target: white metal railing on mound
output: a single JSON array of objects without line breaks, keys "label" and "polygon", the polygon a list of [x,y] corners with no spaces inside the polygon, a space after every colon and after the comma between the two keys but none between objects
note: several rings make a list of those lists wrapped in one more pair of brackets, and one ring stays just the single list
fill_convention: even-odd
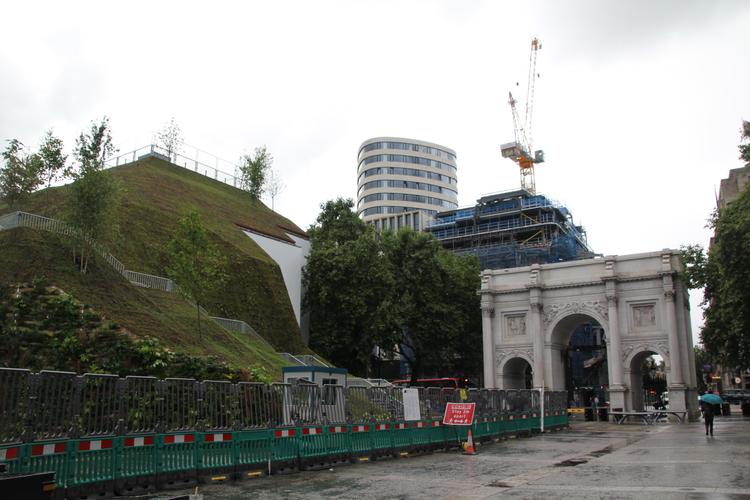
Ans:
[{"label": "white metal railing on mound", "polygon": [[156,289],[168,292],[176,292],[176,285],[171,279],[133,271],[129,270],[125,270],[123,273],[124,277],[132,284],[146,288]]},{"label": "white metal railing on mound", "polygon": [[[196,148],[184,145],[177,152],[171,152],[161,146],[154,144],[150,144],[140,148],[108,158],[105,162],[105,166],[109,168],[127,164],[149,157],[158,157],[173,164],[227,184],[237,188],[241,188],[241,179],[236,175],[237,165]],[[182,153],[183,149],[188,149],[194,153],[190,156]]]},{"label": "white metal railing on mound", "polygon": [[272,349],[276,350],[268,341],[259,334],[247,323],[245,321],[213,316],[209,316],[212,320],[223,327],[227,330],[245,334],[265,344]]},{"label": "white metal railing on mound", "polygon": [[[178,286],[171,279],[125,269],[124,264],[108,252],[106,248],[90,239],[86,239],[94,251],[127,280],[132,284],[140,287],[159,290],[174,293],[178,292]],[[30,213],[17,211],[0,216],[0,231],[23,227],[69,236],[78,236],[81,232],[64,222]],[[201,307],[201,312],[227,330],[246,334],[264,343],[273,349],[271,344],[244,321],[210,316],[208,312]]]}]

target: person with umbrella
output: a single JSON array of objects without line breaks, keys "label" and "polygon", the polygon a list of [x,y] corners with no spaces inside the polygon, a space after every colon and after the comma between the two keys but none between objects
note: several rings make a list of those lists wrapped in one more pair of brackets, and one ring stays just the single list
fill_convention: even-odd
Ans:
[{"label": "person with umbrella", "polygon": [[709,435],[713,437],[714,405],[720,405],[723,401],[719,395],[708,393],[701,396],[701,405],[707,437]]}]

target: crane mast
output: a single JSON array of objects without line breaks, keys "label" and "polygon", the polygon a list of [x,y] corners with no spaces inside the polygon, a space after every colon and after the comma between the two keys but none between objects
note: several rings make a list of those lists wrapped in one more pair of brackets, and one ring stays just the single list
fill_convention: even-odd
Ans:
[{"label": "crane mast", "polygon": [[532,133],[534,98],[535,89],[537,52],[541,47],[541,43],[538,38],[532,38],[529,62],[529,69],[527,83],[527,90],[523,122],[521,124],[516,106],[517,102],[510,91],[509,94],[509,104],[511,108],[514,128],[514,142],[501,145],[501,153],[503,157],[510,158],[519,165],[521,187],[532,194],[536,193],[534,168],[535,164],[544,162],[544,154],[542,150],[533,151]]}]

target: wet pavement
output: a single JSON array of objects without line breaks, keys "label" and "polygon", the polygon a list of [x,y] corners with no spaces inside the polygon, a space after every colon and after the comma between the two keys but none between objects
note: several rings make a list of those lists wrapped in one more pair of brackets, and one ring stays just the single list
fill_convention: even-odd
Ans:
[{"label": "wet pavement", "polygon": [[[713,438],[705,436],[702,422],[679,424],[662,423],[651,426],[635,423],[622,425],[593,422],[573,422],[570,429],[526,438],[516,438],[485,444],[476,456],[465,456],[455,451],[365,463],[326,470],[200,486],[205,500],[303,498],[376,499],[474,499],[497,498],[548,499],[552,498],[615,499],[645,498],[694,499],[750,498],[750,417],[732,416],[716,418]],[[165,499],[189,492],[185,491],[152,497]]]}]

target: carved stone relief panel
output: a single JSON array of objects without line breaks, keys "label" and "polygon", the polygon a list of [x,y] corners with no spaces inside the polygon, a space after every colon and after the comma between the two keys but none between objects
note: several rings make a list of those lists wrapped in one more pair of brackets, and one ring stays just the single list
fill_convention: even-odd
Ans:
[{"label": "carved stone relief panel", "polygon": [[506,315],[505,318],[506,325],[505,326],[506,337],[512,338],[515,337],[521,337],[526,335],[526,314],[512,314],[510,315]]},{"label": "carved stone relief panel", "polygon": [[659,329],[659,323],[657,303],[654,299],[650,301],[632,302],[629,305],[629,322],[631,330],[635,332],[652,331]]},{"label": "carved stone relief panel", "polygon": [[656,326],[655,305],[653,304],[632,305],[632,316],[634,328],[639,329],[647,328]]}]

